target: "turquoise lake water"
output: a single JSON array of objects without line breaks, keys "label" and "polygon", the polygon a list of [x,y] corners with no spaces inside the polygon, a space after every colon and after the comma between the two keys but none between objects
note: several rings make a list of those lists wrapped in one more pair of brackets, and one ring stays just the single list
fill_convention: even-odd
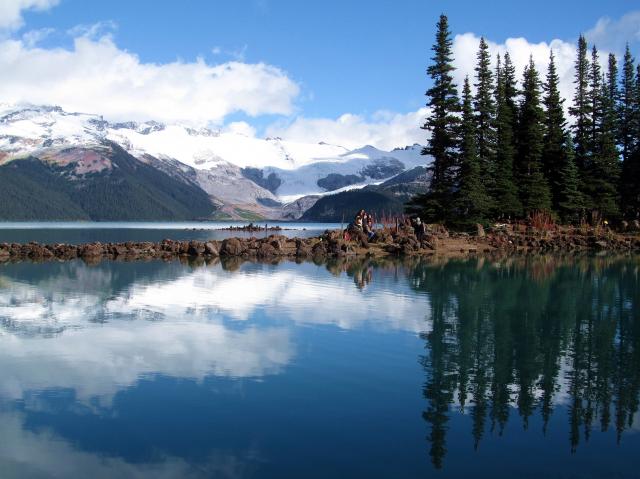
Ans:
[{"label": "turquoise lake water", "polygon": [[220,240],[230,237],[261,237],[271,234],[279,234],[291,237],[306,237],[317,236],[328,229],[337,229],[342,226],[338,223],[261,222],[253,224],[262,227],[281,226],[281,231],[254,232],[228,231],[223,228],[245,226],[251,222],[244,222],[0,222],[0,243],[5,242],[27,243],[33,241],[45,244],[62,243],[76,244],[96,241],[105,242],[150,241],[159,242],[166,238],[177,240]]},{"label": "turquoise lake water", "polygon": [[201,265],[178,262],[104,262],[89,266],[82,262],[0,263],[0,477],[5,478],[414,478],[637,478],[640,447],[640,257],[542,258],[493,260],[343,262],[262,264],[230,262]]}]

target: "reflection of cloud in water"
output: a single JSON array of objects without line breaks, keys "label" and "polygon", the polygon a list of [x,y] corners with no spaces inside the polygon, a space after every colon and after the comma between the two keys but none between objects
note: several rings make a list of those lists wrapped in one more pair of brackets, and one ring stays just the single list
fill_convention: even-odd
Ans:
[{"label": "reflection of cloud in water", "polygon": [[165,316],[183,315],[187,311],[196,312],[211,309],[218,310],[238,320],[248,320],[258,308],[264,308],[267,314],[271,312],[297,323],[333,324],[345,329],[353,329],[369,321],[385,327],[416,332],[423,331],[427,328],[428,302],[426,296],[418,296],[408,291],[398,292],[404,285],[393,284],[395,291],[376,286],[374,277],[373,288],[364,293],[358,290],[351,279],[346,277],[336,278],[324,270],[322,275],[303,274],[301,270],[279,269],[263,273],[238,272],[231,274],[208,268],[202,268],[182,276],[175,280],[161,283],[133,285],[127,292],[106,303],[106,311],[124,313],[135,311],[149,313],[159,313]]},{"label": "reflection of cloud in water", "polygon": [[174,457],[166,457],[154,463],[130,463],[118,457],[105,457],[101,455],[80,450],[70,443],[48,431],[33,432],[24,428],[24,417],[17,413],[1,413],[0,418],[0,433],[3,439],[0,443],[0,465],[3,479],[64,477],[69,478],[89,477],[95,479],[127,478],[136,479],[159,479],[178,478],[193,479],[209,477],[234,478],[246,476],[255,452],[249,451],[242,456],[222,452],[212,452],[207,460],[200,464],[191,464],[180,458]]},{"label": "reflection of cloud in water", "polygon": [[26,338],[7,335],[0,337],[0,368],[4,371],[0,386],[0,395],[18,400],[26,390],[53,388],[74,388],[79,399],[86,399],[93,396],[110,397],[121,388],[133,385],[142,375],[156,373],[183,378],[203,379],[207,375],[238,377],[253,377],[277,373],[291,360],[293,353],[289,331],[283,328],[252,328],[236,331],[225,328],[222,324],[193,322],[123,322],[116,321],[103,325],[68,331],[52,340],[41,337]]},{"label": "reflection of cloud in water", "polygon": [[[293,358],[295,349],[289,329],[280,320],[309,324],[331,324],[347,329],[357,328],[369,322],[379,327],[418,332],[427,328],[428,305],[426,296],[412,296],[404,282],[389,287],[375,281],[366,292],[359,291],[348,276],[334,277],[326,269],[308,265],[225,272],[220,267],[170,270],[174,275],[159,281],[144,276],[120,290],[112,286],[115,276],[109,269],[91,274],[82,272],[87,266],[80,265],[71,272],[66,270],[37,281],[36,285],[4,278],[0,294],[0,367],[4,372],[0,385],[0,395],[13,399],[22,398],[26,391],[53,388],[71,388],[83,402],[92,397],[108,402],[118,390],[134,385],[142,375],[161,374],[200,380],[209,375],[232,377],[256,377],[279,373]],[[237,329],[226,326],[223,318],[254,321]],[[276,326],[266,324],[270,318],[278,321]],[[152,322],[140,319],[161,319]]]}]

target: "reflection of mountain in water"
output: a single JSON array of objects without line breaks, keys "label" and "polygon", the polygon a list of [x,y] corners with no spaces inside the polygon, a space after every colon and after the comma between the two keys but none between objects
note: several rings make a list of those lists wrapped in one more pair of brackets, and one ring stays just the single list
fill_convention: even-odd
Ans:
[{"label": "reflection of mountain in water", "polygon": [[472,432],[476,449],[486,431],[501,435],[513,411],[517,410],[525,430],[533,413],[541,414],[545,434],[555,404],[567,405],[569,417],[569,446],[573,452],[582,440],[588,441],[593,430],[614,428],[619,442],[624,429],[632,427],[640,396],[640,288],[637,265],[628,260],[584,259],[566,262],[545,258],[489,264],[482,261],[452,261],[442,265],[418,264],[411,270],[410,280],[415,290],[428,293],[431,304],[432,332],[422,335],[425,342],[425,354],[422,361],[427,377],[423,393],[428,402],[422,418],[429,424],[430,456],[435,467],[441,468],[447,451],[446,437],[453,404],[469,412],[472,419]]}]

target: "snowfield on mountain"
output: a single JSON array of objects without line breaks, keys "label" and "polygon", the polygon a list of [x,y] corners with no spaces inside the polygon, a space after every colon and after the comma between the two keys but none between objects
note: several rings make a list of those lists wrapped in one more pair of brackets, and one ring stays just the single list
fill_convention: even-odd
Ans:
[{"label": "snowfield on mountain", "polygon": [[252,212],[261,217],[278,218],[291,209],[284,206],[306,197],[312,197],[302,203],[309,208],[317,198],[324,195],[381,183],[401,173],[426,164],[431,159],[420,154],[423,147],[416,145],[385,151],[368,145],[354,150],[326,143],[304,143],[278,138],[258,138],[235,132],[177,124],[168,125],[153,121],[143,122],[108,122],[100,115],[67,112],[58,107],[2,104],[0,108],[0,164],[31,157],[60,166],[74,165],[77,180],[81,181],[83,175],[109,170],[112,166],[107,156],[102,153],[104,146],[112,142],[140,161],[161,170],[167,175],[196,184],[209,195],[216,206],[231,218],[239,211]]}]

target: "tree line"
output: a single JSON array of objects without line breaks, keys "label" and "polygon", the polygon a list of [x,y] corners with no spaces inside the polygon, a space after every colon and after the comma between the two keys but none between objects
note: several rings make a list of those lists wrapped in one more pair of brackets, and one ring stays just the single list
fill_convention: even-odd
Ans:
[{"label": "tree line", "polygon": [[418,214],[428,221],[461,226],[498,220],[526,218],[537,212],[545,212],[564,222],[636,219],[640,216],[640,70],[627,45],[620,73],[616,56],[609,54],[605,72],[601,67],[598,49],[594,44],[590,51],[584,36],[579,37],[575,67],[575,93],[568,110],[572,120],[570,126],[565,115],[554,54],[551,50],[546,76],[542,81],[531,56],[520,80],[509,54],[497,55],[496,67],[492,69],[489,48],[483,37],[480,41],[473,80],[465,78],[460,97],[452,74],[454,70],[451,35],[446,15],[441,15],[438,23],[432,61],[426,70],[433,83],[426,93],[429,113],[422,128],[431,133],[422,154],[432,156],[430,190],[415,197],[406,205],[408,212]]}]

